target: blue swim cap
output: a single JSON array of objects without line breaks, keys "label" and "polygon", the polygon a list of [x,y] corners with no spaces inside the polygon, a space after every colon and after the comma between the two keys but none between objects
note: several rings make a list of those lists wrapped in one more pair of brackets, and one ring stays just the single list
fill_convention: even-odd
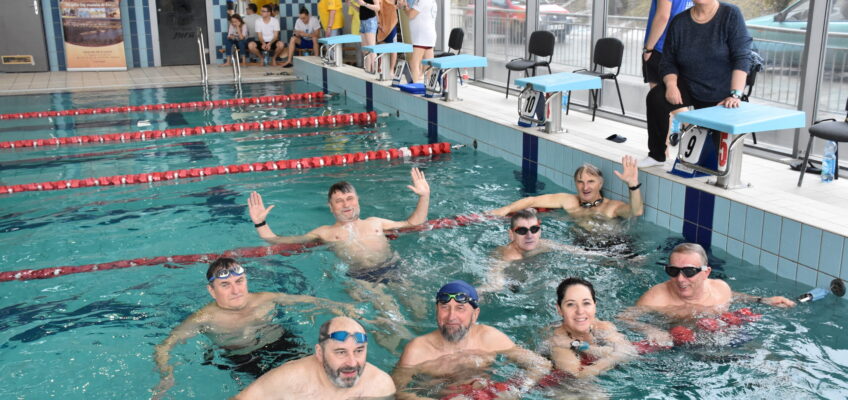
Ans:
[{"label": "blue swim cap", "polygon": [[475,288],[466,282],[462,280],[456,280],[446,284],[440,288],[436,295],[437,300],[442,294],[452,294],[463,293],[469,296],[473,301],[472,305],[476,308],[476,304],[479,300],[479,297],[477,293]]}]

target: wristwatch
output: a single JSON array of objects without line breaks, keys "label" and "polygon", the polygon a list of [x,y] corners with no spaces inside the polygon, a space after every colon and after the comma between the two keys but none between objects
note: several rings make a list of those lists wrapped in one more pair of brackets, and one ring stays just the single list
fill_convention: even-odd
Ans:
[{"label": "wristwatch", "polygon": [[645,47],[644,49],[643,47],[642,53],[644,54],[648,53],[652,53],[654,51],[653,49],[649,49]]},{"label": "wristwatch", "polygon": [[741,98],[742,92],[739,90],[731,90],[730,92],[730,96],[734,98],[739,99]]}]

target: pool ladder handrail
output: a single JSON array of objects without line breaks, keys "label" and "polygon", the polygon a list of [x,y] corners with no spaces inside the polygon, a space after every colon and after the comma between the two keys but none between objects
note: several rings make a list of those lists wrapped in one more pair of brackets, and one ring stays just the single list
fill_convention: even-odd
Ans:
[{"label": "pool ladder handrail", "polygon": [[197,27],[196,32],[197,41],[198,47],[199,61],[201,76],[201,80],[204,85],[208,82],[208,73],[205,55],[206,51],[204,44],[204,36],[201,27]]},{"label": "pool ladder handrail", "polygon": [[231,58],[233,73],[233,78],[234,82],[241,82],[241,75],[240,56],[238,48],[235,44],[233,46]]}]

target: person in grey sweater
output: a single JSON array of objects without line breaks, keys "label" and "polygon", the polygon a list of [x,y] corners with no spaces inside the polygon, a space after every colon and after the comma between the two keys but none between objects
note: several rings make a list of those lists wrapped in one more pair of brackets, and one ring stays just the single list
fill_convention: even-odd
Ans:
[{"label": "person in grey sweater", "polygon": [[646,97],[649,155],[639,163],[640,167],[660,165],[666,160],[666,138],[669,128],[669,113],[680,107],[693,106],[697,109],[718,105],[734,108],[739,106],[742,93],[750,67],[751,39],[740,11],[735,5],[720,3],[716,0],[695,0],[692,8],[677,15],[669,24],[660,71],[663,82],[652,89]]}]

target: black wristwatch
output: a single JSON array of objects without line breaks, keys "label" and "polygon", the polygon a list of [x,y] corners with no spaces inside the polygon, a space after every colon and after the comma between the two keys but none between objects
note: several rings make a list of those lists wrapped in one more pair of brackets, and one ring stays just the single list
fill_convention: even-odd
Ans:
[{"label": "black wristwatch", "polygon": [[653,49],[649,49],[645,47],[644,49],[643,47],[642,53],[644,54],[648,53],[652,53],[654,51]]}]

